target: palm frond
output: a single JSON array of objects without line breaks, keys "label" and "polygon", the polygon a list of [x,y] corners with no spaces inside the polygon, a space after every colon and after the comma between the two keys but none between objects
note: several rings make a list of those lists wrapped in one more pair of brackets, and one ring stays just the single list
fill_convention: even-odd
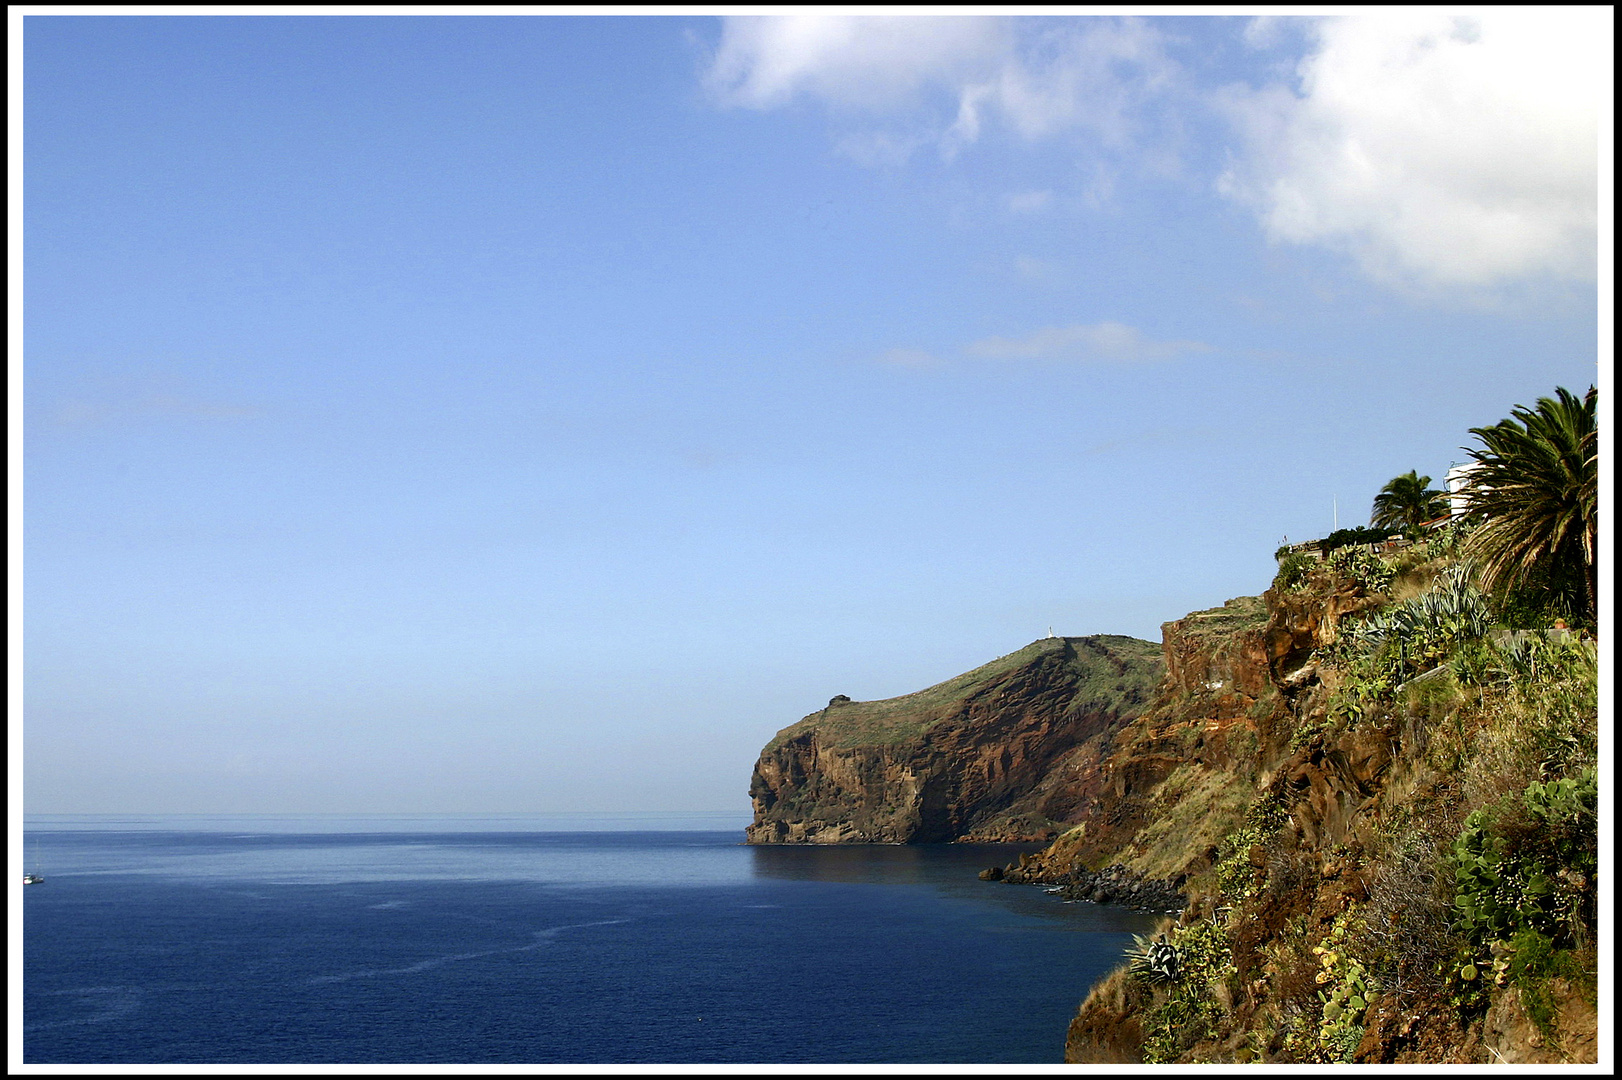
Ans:
[{"label": "palm frond", "polygon": [[1522,585],[1550,569],[1582,575],[1592,613],[1597,532],[1597,465],[1596,390],[1592,387],[1581,400],[1564,388],[1557,389],[1555,398],[1540,398],[1535,408],[1516,407],[1509,418],[1489,427],[1470,429],[1483,445],[1469,451],[1480,467],[1472,473],[1466,492],[1468,512],[1478,525],[1466,540],[1465,549],[1479,564],[1483,587],[1493,592]]}]

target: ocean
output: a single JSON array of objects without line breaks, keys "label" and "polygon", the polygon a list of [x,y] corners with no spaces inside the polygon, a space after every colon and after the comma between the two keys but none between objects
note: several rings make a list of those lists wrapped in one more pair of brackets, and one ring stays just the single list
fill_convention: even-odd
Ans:
[{"label": "ocean", "polygon": [[46,881],[23,889],[23,1057],[26,1063],[887,1064],[1057,1064],[1076,1004],[1155,917],[1091,903],[1067,903],[1037,887],[980,882],[976,872],[1035,846],[743,847],[741,830],[698,819],[544,820],[249,818],[242,819],[28,819],[25,855]]}]

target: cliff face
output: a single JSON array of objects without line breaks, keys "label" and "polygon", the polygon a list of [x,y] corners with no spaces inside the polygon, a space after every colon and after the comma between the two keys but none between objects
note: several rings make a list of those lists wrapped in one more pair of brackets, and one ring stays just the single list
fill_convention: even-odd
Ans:
[{"label": "cliff face", "polygon": [[[1107,752],[1069,777],[1075,800],[1074,825],[1050,847],[1009,872],[1007,880],[1064,884],[1075,867],[1095,867],[1113,860],[1151,878],[1191,877],[1212,867],[1221,838],[1238,826],[1248,805],[1291,755],[1291,740],[1302,719],[1321,723],[1326,709],[1316,653],[1335,641],[1341,619],[1379,604],[1381,598],[1342,580],[1312,595],[1274,593],[1233,599],[1221,607],[1193,613],[1162,625],[1165,676],[1145,710],[1117,730]],[[1366,796],[1366,783],[1383,765],[1379,741],[1364,732],[1309,761],[1292,759],[1289,782],[1308,792],[1320,813],[1302,816],[1305,827],[1317,833],[1323,821],[1342,825],[1346,802]]]},{"label": "cliff face", "polygon": [[1044,639],[980,668],[917,693],[883,701],[855,702],[841,697],[778,734],[762,752],[749,785],[756,818],[747,831],[749,843],[898,843],[967,840],[1048,840],[1072,822],[1087,798],[1085,778],[1106,755],[1111,736],[1145,706],[1162,673],[1161,652],[1148,642],[1118,636]]},{"label": "cliff face", "polygon": [[[1331,567],[1320,568],[1305,586],[1240,600],[1163,625],[1165,677],[1147,708],[1115,730],[1103,753],[1066,774],[1075,823],[1044,850],[982,877],[1063,886],[1067,898],[1183,909],[1163,927],[1183,963],[1174,981],[1123,966],[1093,989],[1068,1029],[1067,1062],[1543,1062],[1595,1060],[1593,808],[1591,774],[1597,724],[1592,653],[1562,646],[1522,671],[1514,658],[1466,641],[1422,677],[1380,684],[1338,644],[1349,620],[1431,590],[1448,560],[1413,558],[1370,583]],[[1459,900],[1480,881],[1496,881],[1486,899]]]},{"label": "cliff face", "polygon": [[752,844],[1043,839],[1047,849],[980,874],[986,881],[1058,885],[1065,899],[1166,912],[1156,939],[1091,990],[1067,1030],[1068,1063],[1566,1063],[1598,1060],[1597,649],[1564,631],[1504,634],[1444,535],[1390,558],[1355,552],[1280,579],[1273,589],[1162,625],[1163,645],[1109,637],[1046,640],[918,694],[879,702],[835,701],[779,734],[762,753],[752,783]]}]

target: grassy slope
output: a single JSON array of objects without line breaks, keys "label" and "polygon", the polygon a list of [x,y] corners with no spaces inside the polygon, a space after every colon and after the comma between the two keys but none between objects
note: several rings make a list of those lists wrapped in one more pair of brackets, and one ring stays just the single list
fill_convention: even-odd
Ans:
[{"label": "grassy slope", "polygon": [[[1147,700],[1159,678],[1160,647],[1154,643],[1119,635],[1098,635],[1089,637],[1041,639],[982,666],[912,694],[889,699],[831,705],[778,732],[765,749],[769,752],[788,740],[812,730],[818,731],[824,745],[842,747],[892,745],[910,741],[941,721],[959,714],[968,700],[1010,674],[1046,655],[1074,649],[1073,667],[1078,677],[1078,690],[1073,707],[1114,705],[1131,700]],[[1105,656],[1126,662],[1124,673],[1105,660]]]},{"label": "grassy slope", "polygon": [[1191,613],[1183,618],[1185,634],[1201,637],[1226,637],[1243,630],[1259,628],[1268,622],[1268,612],[1264,599],[1259,596],[1245,596],[1232,599],[1219,607]]}]

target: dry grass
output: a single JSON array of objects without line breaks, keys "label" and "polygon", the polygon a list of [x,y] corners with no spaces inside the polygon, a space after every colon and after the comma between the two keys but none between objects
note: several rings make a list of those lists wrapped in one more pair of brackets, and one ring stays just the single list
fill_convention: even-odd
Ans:
[{"label": "dry grass", "polygon": [[1469,767],[1464,773],[1462,787],[1465,805],[1473,807],[1488,805],[1508,796],[1517,795],[1537,778],[1536,739],[1519,717],[1499,716],[1494,723],[1481,724],[1475,734]]},{"label": "dry grass", "polygon": [[1426,558],[1421,554],[1409,551],[1392,561],[1395,577],[1386,592],[1391,601],[1400,603],[1428,591],[1441,571],[1454,564],[1455,560],[1446,557],[1438,558]]},{"label": "dry grass", "polygon": [[1383,993],[1389,993],[1406,1002],[1437,998],[1447,990],[1447,965],[1458,942],[1449,929],[1451,907],[1447,882],[1447,851],[1435,828],[1421,827],[1396,838],[1390,848],[1365,871],[1369,898],[1353,950],[1370,959]]},{"label": "dry grass", "polygon": [[[1142,1056],[1142,1033],[1139,1017],[1154,1003],[1156,992],[1132,975],[1124,961],[1092,988],[1071,1024],[1066,1043],[1066,1061],[1072,1063],[1113,1064],[1139,1063]],[[1162,920],[1151,933],[1156,934],[1169,931],[1172,920]]]},{"label": "dry grass", "polygon": [[1273,960],[1278,972],[1274,997],[1283,1012],[1315,1016],[1320,1013],[1318,997],[1319,987],[1317,976],[1323,968],[1311,950],[1313,943],[1305,934],[1285,934],[1275,940]]},{"label": "dry grass", "polygon": [[1154,877],[1168,877],[1181,871],[1190,861],[1217,844],[1240,823],[1255,794],[1254,786],[1237,780],[1233,774],[1192,763],[1178,767],[1163,781],[1153,796],[1151,820],[1138,834],[1134,846],[1136,853],[1125,861],[1133,869]]}]

